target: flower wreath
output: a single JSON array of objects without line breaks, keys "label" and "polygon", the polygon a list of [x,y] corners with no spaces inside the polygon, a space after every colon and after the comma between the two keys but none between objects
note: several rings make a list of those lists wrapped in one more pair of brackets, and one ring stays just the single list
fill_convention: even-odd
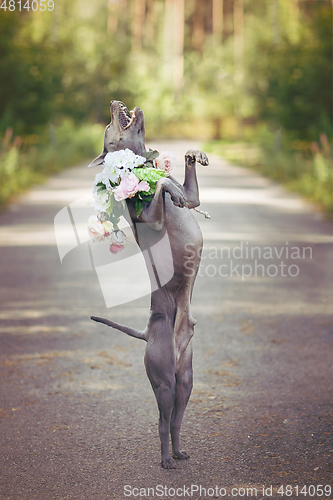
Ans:
[{"label": "flower wreath", "polygon": [[94,202],[93,206],[97,213],[88,219],[88,232],[93,241],[100,241],[105,240],[110,242],[110,252],[116,253],[124,248],[124,244],[126,240],[125,234],[118,227],[119,222],[125,200],[129,198],[135,198],[135,208],[138,218],[142,212],[146,203],[150,202],[154,195],[157,183],[160,178],[169,176],[176,163],[176,157],[170,152],[166,151],[161,153],[151,149],[140,156],[128,149],[107,153],[104,159],[102,172],[96,173],[93,192]]}]

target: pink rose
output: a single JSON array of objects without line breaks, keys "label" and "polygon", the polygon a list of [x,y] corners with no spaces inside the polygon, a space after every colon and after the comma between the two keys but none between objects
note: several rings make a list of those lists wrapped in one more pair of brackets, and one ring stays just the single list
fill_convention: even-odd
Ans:
[{"label": "pink rose", "polygon": [[97,219],[93,218],[94,216],[90,218],[88,225],[88,232],[90,237],[95,241],[102,241],[104,237],[105,233],[105,230],[102,223]]},{"label": "pink rose", "polygon": [[118,253],[120,251],[124,248],[124,245],[117,244],[113,244],[111,245],[110,246],[110,252],[114,254]]},{"label": "pink rose", "polygon": [[176,157],[174,156],[172,152],[166,151],[164,151],[160,153],[160,155],[154,160],[155,166],[155,167],[164,171],[167,177],[168,176],[176,164]]},{"label": "pink rose", "polygon": [[114,196],[117,202],[129,198],[133,197],[138,191],[144,191],[148,192],[150,188],[148,182],[144,181],[139,182],[139,180],[132,172],[124,177],[123,177],[119,185],[114,190]]},{"label": "pink rose", "polygon": [[140,181],[138,185],[138,187],[137,191],[143,191],[148,192],[150,189],[150,187],[147,181]]}]

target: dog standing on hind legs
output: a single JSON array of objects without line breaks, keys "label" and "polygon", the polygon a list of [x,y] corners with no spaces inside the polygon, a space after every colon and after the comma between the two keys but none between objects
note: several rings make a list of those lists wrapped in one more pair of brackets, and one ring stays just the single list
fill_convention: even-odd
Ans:
[{"label": "dog standing on hind legs", "polygon": [[[196,162],[208,165],[207,155],[200,151],[189,150],[185,155],[185,178],[183,186],[170,176],[158,180],[152,201],[144,207],[140,217],[136,215],[134,198],[126,200],[129,215],[135,238],[146,260],[148,271],[152,282],[157,280],[156,273],[149,256],[149,250],[166,232],[171,249],[174,271],[172,278],[163,286],[158,286],[151,294],[151,304],[148,324],[143,332],[103,318],[91,317],[94,321],[100,322],[124,332],[129,335],[146,341],[147,345],[144,359],[146,371],[157,401],[159,412],[159,432],[161,444],[161,464],[164,469],[176,468],[175,459],[189,459],[188,453],[180,450],[179,437],[182,420],[191,393],[193,382],[192,359],[192,340],[195,322],[190,313],[190,305],[195,278],[199,267],[202,248],[202,233],[190,209],[199,206],[199,193],[196,172]],[[140,156],[145,150],[145,140],[144,117],[142,110],[136,107],[131,115],[123,103],[119,101],[110,101],[111,121],[106,128],[104,138],[104,151],[89,166],[101,165],[107,153],[128,148]],[[172,457],[169,452],[169,437],[171,433]],[[144,223],[145,231],[140,229]]]}]

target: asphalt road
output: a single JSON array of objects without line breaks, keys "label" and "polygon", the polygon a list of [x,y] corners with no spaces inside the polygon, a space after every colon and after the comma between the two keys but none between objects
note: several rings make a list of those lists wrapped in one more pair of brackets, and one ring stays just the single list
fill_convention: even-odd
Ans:
[{"label": "asphalt road", "polygon": [[[314,208],[270,181],[244,169],[230,166],[223,160],[211,157],[210,168],[198,168],[202,210],[210,212],[211,220],[196,214],[204,236],[203,258],[192,301],[192,313],[197,321],[194,339],[194,388],[185,415],[182,430],[183,448],[191,454],[190,460],[179,462],[176,470],[160,469],[157,407],[143,365],[144,343],[89,320],[90,315],[105,316],[132,326],[145,328],[149,305],[148,296],[107,309],[95,271],[74,269],[73,263],[61,266],[52,223],[56,214],[68,204],[90,193],[95,172],[82,166],[66,171],[23,196],[0,215],[0,375],[0,500],[102,500],[132,498],[247,498],[333,498],[326,485],[333,485],[332,393],[333,351],[333,263],[332,226]],[[181,158],[192,143],[175,142],[152,145],[161,150],[172,150]],[[176,174],[181,179],[184,167],[179,167]]]}]

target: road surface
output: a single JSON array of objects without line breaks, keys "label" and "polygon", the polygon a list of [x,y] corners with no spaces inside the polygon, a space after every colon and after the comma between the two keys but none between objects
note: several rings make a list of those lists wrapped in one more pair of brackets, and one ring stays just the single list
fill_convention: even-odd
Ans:
[{"label": "road surface", "polygon": [[[192,313],[197,321],[194,339],[194,387],[182,425],[182,443],[192,458],[179,462],[176,470],[164,470],[160,468],[157,406],[143,366],[144,343],[89,320],[90,315],[105,316],[138,328],[145,328],[150,297],[142,297],[129,303],[107,308],[95,272],[61,265],[54,235],[53,223],[55,215],[68,204],[90,193],[95,172],[84,165],[65,171],[21,197],[0,216],[0,294],[1,298],[0,359],[0,500],[105,500],[129,498],[250,498],[311,498],[333,498],[327,485],[333,486],[332,398],[333,394],[333,265],[332,225],[310,205],[253,172],[229,165],[221,159],[210,157],[210,167],[198,169],[202,210],[210,212],[211,220],[195,214],[204,234],[203,259],[193,296]],[[159,150],[172,150],[181,159],[192,142],[153,143]],[[183,167],[179,166],[175,176],[182,179]]]}]

